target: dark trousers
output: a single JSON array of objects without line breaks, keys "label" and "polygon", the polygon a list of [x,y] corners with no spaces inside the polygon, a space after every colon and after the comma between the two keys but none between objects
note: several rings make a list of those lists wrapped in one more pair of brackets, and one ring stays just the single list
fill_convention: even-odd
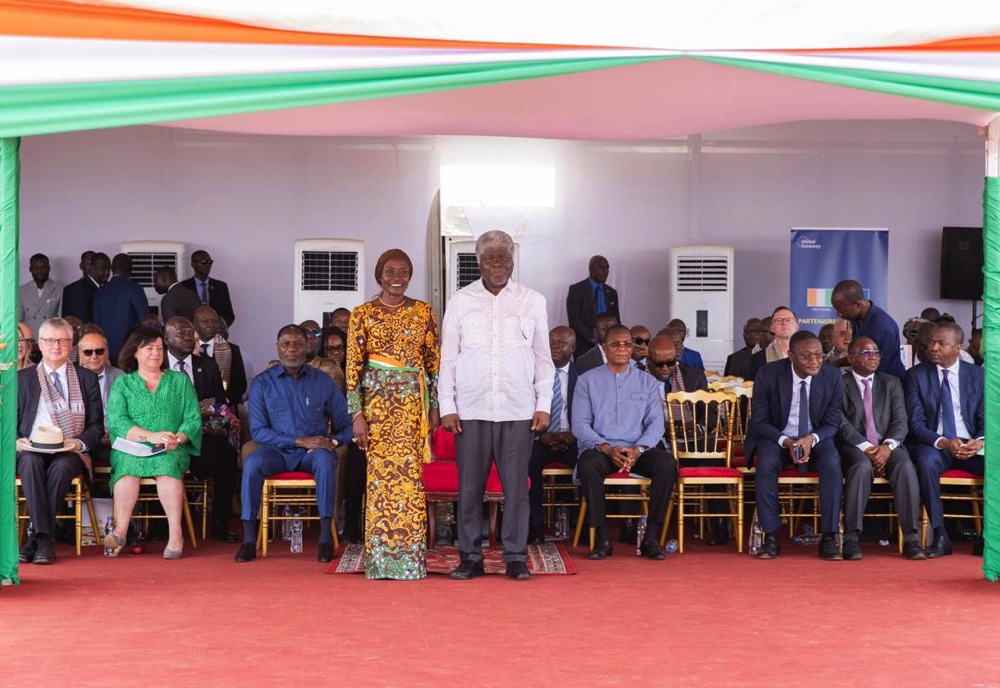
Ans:
[{"label": "dark trousers", "polygon": [[[780,514],[778,502],[778,474],[786,466],[792,463],[789,451],[770,440],[761,439],[757,445],[756,454],[755,493],[760,524],[765,533],[774,533],[780,528]],[[821,533],[839,533],[842,489],[842,473],[840,456],[832,440],[813,445],[808,463],[799,465],[801,471],[812,471],[819,474],[820,511]]]},{"label": "dark trousers", "polygon": [[504,493],[504,513],[502,532],[505,562],[526,561],[527,534],[530,512],[528,494],[528,465],[533,441],[529,420],[496,422],[479,420],[462,420],[462,432],[455,435],[459,481],[459,491],[457,516],[460,556],[463,561],[482,562],[483,499],[491,465],[495,463]]},{"label": "dark trousers", "polygon": [[543,484],[542,471],[550,462],[561,462],[572,468],[577,464],[577,451],[575,443],[565,452],[554,451],[544,445],[539,441],[535,441],[532,445],[528,468],[528,474],[530,481],[529,499],[530,507],[530,527],[539,527],[543,526]]},{"label": "dark trousers", "polygon": [[[863,513],[870,496],[874,473],[871,461],[864,452],[853,446],[841,446],[840,451],[845,482],[844,493],[844,531],[848,534],[862,532]],[[885,466],[885,476],[889,481],[901,529],[904,535],[916,532],[919,521],[919,489],[916,469],[905,447],[899,445],[891,454]]]},{"label": "dark trousers", "polygon": [[336,452],[324,449],[307,450],[301,449],[287,455],[271,447],[261,446],[251,454],[245,460],[241,493],[242,505],[242,517],[243,522],[257,520],[259,511],[264,480],[269,476],[287,471],[302,471],[313,475],[316,483],[318,512],[321,518],[332,518],[334,514],[334,501],[336,482]]},{"label": "dark trousers", "polygon": [[[652,523],[661,526],[664,522],[669,501],[675,485],[677,473],[677,463],[670,451],[659,448],[649,448],[637,460],[631,472],[651,479],[648,522],[652,525],[645,531],[652,536],[658,535],[659,528],[653,528]],[[607,538],[606,523],[605,478],[619,470],[609,457],[597,449],[589,449],[580,454],[578,465],[578,475],[580,479],[582,492],[587,501],[587,515],[589,522],[603,537]]]},{"label": "dark trousers", "polygon": [[231,509],[237,471],[237,456],[235,450],[224,437],[205,434],[202,438],[202,454],[190,457],[190,472],[197,479],[211,478],[213,482],[213,502],[212,521],[217,526],[227,525]]},{"label": "dark trousers", "polygon": [[60,505],[64,502],[73,479],[86,470],[78,454],[70,452],[62,452],[55,454],[43,454],[31,452],[22,452],[17,455],[17,473],[21,479],[22,489],[25,496],[30,516],[30,520],[36,534],[50,536],[54,534],[56,515]]},{"label": "dark trousers", "polygon": [[362,507],[365,497],[367,474],[367,461],[366,454],[352,441],[348,446],[345,458],[342,489],[345,505],[345,521],[343,528],[345,539],[354,540],[360,540],[364,529],[362,518]]},{"label": "dark trousers", "polygon": [[943,505],[941,498],[940,476],[946,470],[954,468],[981,476],[984,474],[984,456],[978,455],[966,460],[958,460],[946,451],[937,449],[928,445],[915,445],[910,447],[918,478],[921,498],[928,515],[930,526],[935,529],[944,527]]}]

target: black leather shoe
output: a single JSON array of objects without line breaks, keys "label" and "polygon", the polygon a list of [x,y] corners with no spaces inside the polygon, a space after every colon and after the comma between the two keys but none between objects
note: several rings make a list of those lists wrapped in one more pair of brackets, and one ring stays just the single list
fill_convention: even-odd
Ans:
[{"label": "black leather shoe", "polygon": [[613,550],[613,546],[610,540],[601,540],[596,542],[594,547],[587,556],[590,560],[602,560],[612,556]]},{"label": "black leather shoe", "polygon": [[330,563],[335,557],[335,551],[332,542],[321,542],[318,546],[317,558],[320,563]]},{"label": "black leather shoe", "polygon": [[952,554],[952,544],[946,535],[940,535],[935,537],[931,546],[931,547],[926,550],[926,558],[937,558]]},{"label": "black leather shoe", "polygon": [[37,549],[34,557],[32,561],[33,564],[44,565],[53,564],[56,559],[52,538],[47,537],[39,537],[37,541]]},{"label": "black leather shoe", "polygon": [[643,558],[654,560],[662,560],[666,558],[666,553],[655,540],[644,539],[644,540],[640,546],[640,553]]},{"label": "black leather shoe", "polygon": [[210,530],[210,537],[221,542],[231,543],[235,543],[237,540],[236,534],[229,530],[225,524],[217,524],[219,525],[212,526]]},{"label": "black leather shoe", "polygon": [[834,535],[828,533],[822,535],[819,545],[819,557],[825,560],[842,560],[843,558],[836,542]]},{"label": "black leather shoe", "polygon": [[762,543],[756,557],[759,559],[772,559],[778,557],[780,554],[781,549],[780,544],[776,535],[765,535]]},{"label": "black leather shoe", "polygon": [[535,545],[545,544],[545,534],[543,526],[533,526],[529,528],[527,544]]},{"label": "black leather shoe", "polygon": [[972,555],[982,557],[984,554],[985,544],[984,537],[980,535],[975,540],[973,544],[972,551]]},{"label": "black leather shoe", "polygon": [[526,563],[522,561],[513,561],[506,564],[506,575],[509,579],[517,581],[525,581],[529,580],[531,575]]},{"label": "black leather shoe", "polygon": [[256,543],[250,543],[244,542],[240,547],[235,557],[235,561],[241,563],[252,561],[256,558]]},{"label": "black leather shoe", "polygon": [[707,544],[714,546],[723,546],[729,543],[729,523],[724,519],[713,519],[712,526],[712,535]]},{"label": "black leather shoe", "polygon": [[467,580],[485,575],[485,570],[482,562],[475,562],[464,560],[450,574],[451,578],[457,580]]},{"label": "black leather shoe", "polygon": [[629,518],[624,521],[619,532],[619,542],[626,544],[636,545],[637,541],[637,527],[634,519]]},{"label": "black leather shoe", "polygon": [[19,563],[31,563],[35,557],[38,547],[38,543],[36,537],[28,537],[19,550]]},{"label": "black leather shoe", "polygon": [[842,553],[842,560],[859,560],[863,558],[863,555],[857,538],[847,537],[843,540]]},{"label": "black leather shoe", "polygon": [[909,560],[925,560],[927,556],[920,544],[918,538],[915,536],[904,538],[902,553],[903,558]]}]

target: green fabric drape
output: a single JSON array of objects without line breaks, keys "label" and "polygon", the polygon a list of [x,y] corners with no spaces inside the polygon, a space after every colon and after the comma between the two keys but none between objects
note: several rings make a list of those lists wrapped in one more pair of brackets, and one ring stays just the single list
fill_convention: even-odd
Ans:
[{"label": "green fabric drape", "polygon": [[0,501],[0,581],[18,583],[18,551],[15,488],[15,449],[17,410],[16,365],[17,351],[18,281],[19,143],[19,139],[0,139],[0,334],[3,344],[0,354],[0,443],[0,495],[4,496]]},{"label": "green fabric drape", "polygon": [[788,64],[727,58],[714,58],[704,57],[705,61],[780,75],[884,93],[993,111],[1000,110],[1000,83],[993,81],[982,81],[876,71]]},{"label": "green fabric drape", "polygon": [[673,58],[657,57],[619,58],[556,59],[525,62],[424,66],[420,67],[284,74],[269,74],[177,79],[19,86],[0,89],[0,136],[23,136],[125,126],[392,97],[495,84],[630,65]]},{"label": "green fabric drape", "polygon": [[1000,576],[1000,464],[1000,448],[1000,178],[986,178],[984,194],[984,295],[983,346],[985,353],[985,464],[985,528],[984,533],[985,545],[983,570],[987,580],[997,581]]}]

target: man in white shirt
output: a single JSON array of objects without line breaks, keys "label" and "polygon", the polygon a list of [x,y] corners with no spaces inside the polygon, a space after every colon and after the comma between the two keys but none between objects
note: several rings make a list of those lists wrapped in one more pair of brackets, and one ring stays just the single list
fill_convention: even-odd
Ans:
[{"label": "man in white shirt", "polygon": [[441,341],[441,366],[438,389],[442,428],[455,434],[459,477],[458,523],[461,564],[451,573],[452,578],[463,580],[484,575],[481,539],[483,519],[482,504],[490,464],[495,462],[506,498],[502,534],[508,578],[526,581],[530,576],[526,563],[526,544],[529,519],[528,464],[532,446],[532,433],[542,433],[547,429],[552,398],[554,369],[550,353],[545,299],[537,292],[512,282],[514,243],[507,233],[493,229],[479,237],[475,248],[482,278],[460,290],[449,300],[443,319]]}]

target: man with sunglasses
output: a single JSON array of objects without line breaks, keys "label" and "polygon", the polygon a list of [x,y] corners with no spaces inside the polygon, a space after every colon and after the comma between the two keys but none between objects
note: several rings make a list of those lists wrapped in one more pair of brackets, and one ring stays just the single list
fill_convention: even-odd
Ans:
[{"label": "man with sunglasses", "polygon": [[191,258],[191,265],[194,276],[179,283],[195,293],[198,297],[201,304],[211,306],[228,325],[232,327],[235,317],[227,283],[218,279],[210,278],[210,273],[214,262],[208,252],[203,250],[199,250],[192,253]]},{"label": "man with sunglasses", "polygon": [[752,401],[752,413],[744,450],[751,466],[756,464],[755,488],[759,521],[765,535],[758,555],[759,559],[772,559],[780,554],[779,531],[778,474],[788,464],[795,464],[803,474],[808,470],[819,473],[821,525],[820,557],[827,560],[840,560],[841,556],[835,537],[839,529],[842,488],[841,460],[833,441],[840,427],[844,390],[843,375],[833,367],[824,365],[822,348],[817,336],[810,331],[798,331],[789,338],[788,357],[765,365],[757,373]]},{"label": "man with sunglasses", "polygon": [[651,339],[651,334],[647,327],[637,325],[630,328],[634,346],[631,358],[635,365],[641,370],[646,370],[646,360],[648,353],[648,345]]},{"label": "man with sunglasses", "polygon": [[863,557],[858,541],[862,528],[863,513],[869,498],[874,477],[886,477],[889,481],[903,536],[903,555],[905,559],[917,560],[926,559],[917,534],[919,515],[919,486],[915,467],[903,442],[907,436],[908,421],[902,384],[895,376],[877,371],[882,354],[873,340],[862,336],[849,345],[848,358],[851,367],[844,377],[843,413],[837,440],[845,477],[844,500],[844,537],[842,555],[845,560],[857,560]]}]

